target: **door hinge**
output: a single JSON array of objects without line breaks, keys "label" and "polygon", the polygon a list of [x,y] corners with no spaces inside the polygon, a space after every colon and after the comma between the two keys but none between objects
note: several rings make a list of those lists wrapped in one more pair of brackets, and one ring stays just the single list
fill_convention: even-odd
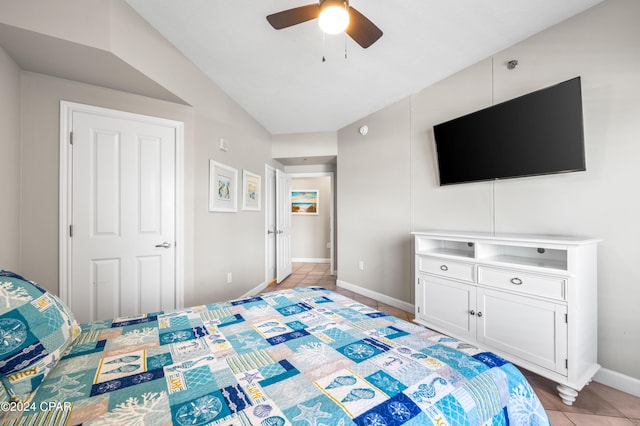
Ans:
[{"label": "door hinge", "polygon": [[568,369],[568,359],[565,359],[565,368]]},{"label": "door hinge", "polygon": [[565,323],[569,324],[568,323],[568,314],[565,314]]},{"label": "door hinge", "polygon": [[417,312],[420,313],[420,306],[417,307]]},{"label": "door hinge", "polygon": [[70,238],[73,237],[73,225],[69,225],[69,236]]},{"label": "door hinge", "polygon": [[70,132],[69,141],[70,144],[73,145],[73,132]]}]

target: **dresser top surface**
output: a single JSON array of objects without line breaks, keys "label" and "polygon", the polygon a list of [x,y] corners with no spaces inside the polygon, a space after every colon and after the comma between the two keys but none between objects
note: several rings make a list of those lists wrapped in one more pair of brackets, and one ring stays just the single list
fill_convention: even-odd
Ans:
[{"label": "dresser top surface", "polygon": [[418,231],[412,232],[412,235],[446,239],[467,240],[480,240],[498,242],[496,241],[527,242],[543,244],[556,244],[579,245],[595,244],[603,240],[602,239],[585,237],[558,235],[546,235],[501,233],[462,231],[427,230],[429,231]]}]

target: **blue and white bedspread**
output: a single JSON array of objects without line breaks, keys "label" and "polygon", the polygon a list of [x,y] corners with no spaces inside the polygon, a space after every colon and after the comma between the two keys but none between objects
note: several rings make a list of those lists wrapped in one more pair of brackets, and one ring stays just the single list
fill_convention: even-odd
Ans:
[{"label": "blue and white bedspread", "polygon": [[483,352],[470,345],[375,310],[336,293],[316,287],[272,292],[232,302],[211,304],[169,313],[156,313],[84,324],[81,334],[42,383],[18,422],[45,424],[126,425],[300,425],[304,426],[369,425],[549,425],[544,409],[523,375],[511,364],[491,353]]}]

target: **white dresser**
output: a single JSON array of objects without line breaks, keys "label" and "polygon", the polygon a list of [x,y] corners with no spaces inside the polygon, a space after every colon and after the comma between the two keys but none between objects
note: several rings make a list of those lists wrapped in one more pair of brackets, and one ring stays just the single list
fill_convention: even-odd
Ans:
[{"label": "white dresser", "polygon": [[597,243],[601,240],[548,236],[432,231],[428,232],[414,232],[415,244],[416,322],[491,351],[520,366],[556,382],[559,395],[565,404],[571,405],[582,388],[589,383],[600,367],[597,363]]}]

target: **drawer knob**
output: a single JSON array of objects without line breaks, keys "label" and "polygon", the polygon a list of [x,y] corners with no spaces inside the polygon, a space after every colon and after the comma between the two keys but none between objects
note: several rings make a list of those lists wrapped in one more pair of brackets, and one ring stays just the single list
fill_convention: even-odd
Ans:
[{"label": "drawer knob", "polygon": [[449,267],[448,269],[447,265],[441,265],[440,268],[442,271],[448,271]]},{"label": "drawer knob", "polygon": [[470,313],[470,315],[474,316],[475,315],[475,311],[473,310],[471,310]]},{"label": "drawer knob", "polygon": [[483,313],[482,312],[478,312],[477,315],[478,317],[482,317],[483,315]]},{"label": "drawer knob", "polygon": [[510,280],[511,283],[515,285],[522,285],[523,283],[524,282],[520,279],[516,277]]}]

